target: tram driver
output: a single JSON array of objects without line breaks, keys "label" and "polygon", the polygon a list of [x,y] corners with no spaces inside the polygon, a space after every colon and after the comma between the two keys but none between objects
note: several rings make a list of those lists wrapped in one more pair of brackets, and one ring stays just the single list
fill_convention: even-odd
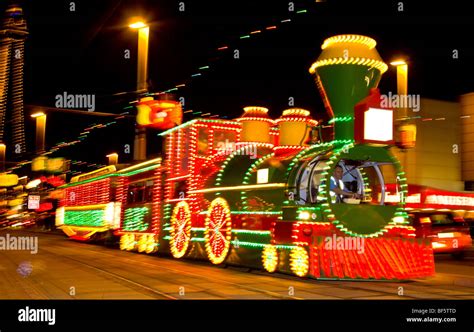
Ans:
[{"label": "tram driver", "polygon": [[344,202],[344,197],[353,198],[359,198],[359,195],[355,193],[346,190],[345,184],[342,180],[343,174],[343,170],[342,166],[338,165],[335,168],[333,175],[330,180],[330,194],[333,202],[338,203]]}]

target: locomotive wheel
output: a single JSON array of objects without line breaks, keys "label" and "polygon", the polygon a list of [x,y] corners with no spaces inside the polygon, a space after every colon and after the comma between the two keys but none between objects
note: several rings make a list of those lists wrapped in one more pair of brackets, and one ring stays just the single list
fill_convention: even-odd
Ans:
[{"label": "locomotive wheel", "polygon": [[146,234],[141,234],[143,235],[139,235],[139,238],[137,246],[138,252],[140,252],[140,253],[145,251],[147,247],[148,235]]},{"label": "locomotive wheel", "polygon": [[208,210],[205,222],[205,245],[209,260],[214,264],[220,264],[225,260],[229,251],[231,242],[231,217],[229,205],[225,199],[219,197],[213,200]]},{"label": "locomotive wheel", "polygon": [[302,277],[306,276],[309,270],[309,256],[305,248],[301,247],[295,247],[291,250],[290,255],[290,267],[292,272],[296,275],[300,277]]},{"label": "locomotive wheel", "polygon": [[134,249],[135,245],[135,239],[133,234],[125,234],[121,236],[120,241],[120,249],[129,251]]},{"label": "locomotive wheel", "polygon": [[120,237],[120,250],[126,250],[127,246],[128,234],[125,234]]},{"label": "locomotive wheel", "polygon": [[171,219],[170,242],[170,247],[171,253],[174,258],[179,258],[183,257],[186,253],[190,243],[191,235],[191,214],[190,209],[188,203],[184,201],[180,201],[175,207],[173,211]]},{"label": "locomotive wheel", "polygon": [[265,270],[271,273],[276,271],[278,264],[279,259],[278,255],[278,251],[276,247],[274,245],[268,244],[266,244],[262,252],[262,258],[263,266]]},{"label": "locomotive wheel", "polygon": [[155,253],[158,249],[157,241],[156,240],[155,235],[151,234],[149,234],[147,240],[146,248],[145,252],[148,254],[150,254]]}]

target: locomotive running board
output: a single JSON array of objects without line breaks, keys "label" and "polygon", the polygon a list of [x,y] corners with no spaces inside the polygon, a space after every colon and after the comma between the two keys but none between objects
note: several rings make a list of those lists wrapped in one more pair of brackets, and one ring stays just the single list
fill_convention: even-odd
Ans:
[{"label": "locomotive running board", "polygon": [[60,226],[62,227],[58,227],[69,237],[75,239],[84,241],[88,240],[91,236],[98,232],[103,232],[109,229],[104,227],[99,228],[95,228],[67,226]]}]

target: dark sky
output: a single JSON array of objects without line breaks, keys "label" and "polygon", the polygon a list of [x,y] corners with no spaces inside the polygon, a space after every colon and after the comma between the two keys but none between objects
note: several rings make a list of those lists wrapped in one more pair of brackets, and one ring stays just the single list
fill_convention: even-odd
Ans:
[{"label": "dark sky", "polygon": [[[330,1],[321,4],[314,1],[294,1],[295,11],[289,12],[289,1],[273,0],[208,1],[204,0],[184,1],[185,11],[179,12],[179,0],[75,0],[75,12],[70,11],[70,1],[61,0],[35,1],[22,1],[30,33],[26,43],[25,103],[54,107],[56,95],[65,92],[79,94],[96,94],[97,112],[120,113],[133,98],[132,94],[116,96],[120,92],[135,90],[137,33],[127,28],[127,18],[141,14],[151,23],[149,62],[149,77],[153,91],[168,89],[186,81],[187,87],[178,91],[176,95],[185,97],[186,109],[235,117],[242,113],[242,107],[256,104],[269,107],[272,117],[277,118],[288,105],[288,97],[294,97],[296,106],[310,109],[316,119],[326,117],[320,98],[308,69],[320,53],[320,46],[326,37],[343,33],[365,34],[376,39],[379,53],[386,63],[401,54],[409,58],[409,93],[417,93],[424,97],[455,101],[460,94],[474,91],[474,47],[470,36],[474,28],[474,16],[468,6],[460,1],[422,4],[417,1],[403,1],[404,12],[397,11],[399,1]],[[81,144],[60,150],[56,155],[92,162],[106,163],[105,155],[112,151],[122,152],[124,144],[133,145],[134,120],[122,120],[119,124],[95,131]],[[84,115],[77,116],[61,113],[52,113],[48,115],[47,145],[76,138],[82,129],[93,123],[103,123],[111,120]],[[396,91],[395,68],[389,68],[380,83],[381,92]],[[27,135],[29,139],[29,151],[33,150],[33,121],[27,116]],[[190,79],[199,66],[210,65],[207,75]],[[149,139],[149,153],[156,154],[160,149],[157,139]],[[245,40],[238,37],[255,30],[264,31]],[[241,59],[232,58],[233,49],[239,49]],[[453,48],[459,50],[459,59],[452,59]],[[131,59],[124,59],[125,49],[131,49]],[[221,45],[229,45],[228,51],[215,51]],[[265,32],[264,27],[277,25],[278,29]],[[121,160],[130,160],[130,155],[121,154]],[[309,10],[304,14],[294,13],[303,9]],[[155,131],[149,133],[150,138],[157,136]],[[289,17],[292,22],[280,23]]]}]

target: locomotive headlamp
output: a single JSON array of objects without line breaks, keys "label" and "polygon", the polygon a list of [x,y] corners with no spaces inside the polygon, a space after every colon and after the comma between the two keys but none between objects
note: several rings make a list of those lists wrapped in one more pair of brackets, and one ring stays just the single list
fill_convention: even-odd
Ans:
[{"label": "locomotive headlamp", "polygon": [[394,124],[393,117],[393,109],[382,108],[380,105],[380,93],[378,89],[371,89],[368,97],[363,100],[354,107],[355,112],[354,131],[354,136],[356,143],[383,144],[394,144],[394,132],[393,128]]},{"label": "locomotive headlamp", "polygon": [[393,110],[374,108],[369,108],[364,114],[364,140],[379,141],[387,142],[393,139]]}]

